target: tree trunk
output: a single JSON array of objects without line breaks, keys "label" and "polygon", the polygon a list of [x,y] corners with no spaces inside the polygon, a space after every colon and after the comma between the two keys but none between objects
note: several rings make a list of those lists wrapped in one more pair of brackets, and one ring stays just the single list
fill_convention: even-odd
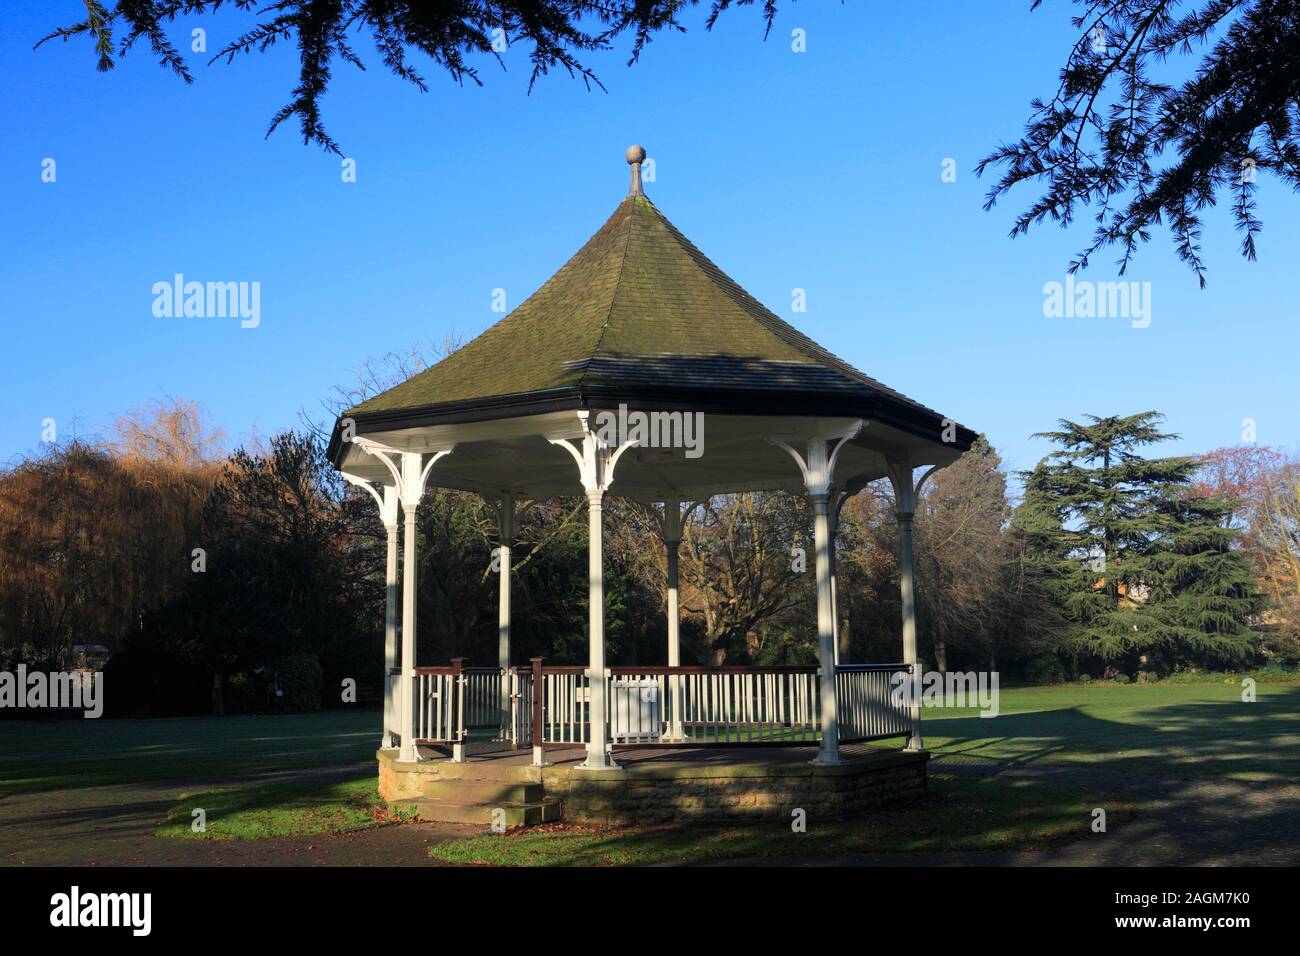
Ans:
[{"label": "tree trunk", "polygon": [[838,637],[839,649],[839,659],[841,664],[850,663],[852,659],[851,650],[850,622],[851,602],[847,599],[847,595],[841,594],[841,604],[839,618],[839,633]]}]

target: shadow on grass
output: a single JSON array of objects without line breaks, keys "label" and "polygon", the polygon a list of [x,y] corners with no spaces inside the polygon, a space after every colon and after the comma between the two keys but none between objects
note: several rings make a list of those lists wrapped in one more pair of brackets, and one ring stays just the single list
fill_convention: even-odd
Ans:
[{"label": "shadow on grass", "polygon": [[[1089,835],[1092,808],[1107,805],[1099,795],[1077,790],[1065,790],[1033,781],[961,780],[942,774],[931,777],[929,794],[917,802],[864,814],[850,821],[823,821],[808,817],[806,832],[797,832],[784,820],[750,824],[617,827],[552,826],[478,835],[430,847],[430,857],[441,862],[485,865],[534,866],[661,865],[743,859],[813,859],[876,853],[922,853],[952,851],[1032,851],[1065,844]],[[1116,821],[1133,817],[1133,806],[1111,800],[1108,811]]]},{"label": "shadow on grass", "polygon": [[[178,803],[167,812],[155,836],[188,839],[256,839],[354,831],[377,825],[385,818],[373,774],[367,773],[355,778],[329,781],[310,779],[288,783],[249,785],[207,790],[181,794]],[[202,830],[196,830],[196,820],[203,823]]]},{"label": "shadow on grass", "polygon": [[296,715],[149,720],[109,719],[49,722],[0,720],[0,797],[13,793],[152,781],[217,779],[277,771],[341,766],[372,760],[378,744],[380,718],[376,713],[359,711]]},{"label": "shadow on grass", "polygon": [[[1179,777],[1213,777],[1249,782],[1290,785],[1300,779],[1300,687],[1288,687],[1261,694],[1255,702],[1242,702],[1236,689],[1223,699],[1131,707],[1107,717],[1107,708],[1086,703],[1048,711],[1003,714],[995,718],[962,717],[931,721],[925,726],[927,744],[943,762],[992,762],[1016,765],[1065,762],[1080,764],[1105,763],[1109,769]],[[1137,695],[1144,692],[1136,687],[1130,693]]]}]

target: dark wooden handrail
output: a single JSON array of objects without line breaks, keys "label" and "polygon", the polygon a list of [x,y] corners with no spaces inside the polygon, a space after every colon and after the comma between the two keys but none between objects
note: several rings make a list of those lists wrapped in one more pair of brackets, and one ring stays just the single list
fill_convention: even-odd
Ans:
[{"label": "dark wooden handrail", "polygon": [[539,656],[531,658],[532,676],[531,684],[532,704],[530,735],[530,742],[535,746],[542,744],[543,735],[543,692],[544,688],[543,671],[543,658]]},{"label": "dark wooden handrail", "polygon": [[452,658],[450,665],[428,666],[419,666],[414,668],[413,672],[418,675],[442,675],[459,674],[474,671],[489,671],[496,672],[497,668],[471,668],[464,666],[465,658]]},{"label": "dark wooden handrail", "polygon": [[[697,674],[804,674],[817,672],[819,667],[811,665],[775,666],[713,666],[685,665],[676,667],[656,666],[620,666],[607,668],[612,676],[646,675]],[[842,664],[836,666],[836,672],[911,672],[911,665],[902,662],[875,664]],[[456,673],[497,673],[500,669],[492,667],[462,667],[459,672],[454,665],[440,666],[421,666],[414,669],[414,674],[445,675]],[[589,668],[583,665],[545,665],[540,669],[547,674],[585,674]],[[392,675],[401,675],[401,668],[393,668],[388,672]],[[517,670],[534,670],[530,668],[511,668]]]},{"label": "dark wooden handrail", "polygon": [[817,673],[819,668],[815,666],[780,666],[758,667],[732,666],[692,666],[671,667],[659,666],[634,667],[624,666],[607,668],[612,676],[693,674],[716,675],[739,674],[768,675],[803,674]]}]

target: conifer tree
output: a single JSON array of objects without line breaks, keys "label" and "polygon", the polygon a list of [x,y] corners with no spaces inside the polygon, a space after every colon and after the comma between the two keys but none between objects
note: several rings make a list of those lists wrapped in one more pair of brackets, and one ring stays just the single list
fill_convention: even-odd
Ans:
[{"label": "conifer tree", "polygon": [[1194,494],[1191,483],[1199,463],[1190,457],[1144,458],[1143,448],[1178,436],[1160,431],[1161,414],[1150,411],[1128,416],[1090,417],[1083,424],[1061,419],[1059,431],[1038,433],[1061,446],[1026,476],[1026,499],[1019,525],[1031,537],[1033,558],[1050,567],[1067,622],[1062,648],[1077,656],[1094,656],[1110,663],[1156,652],[1168,663],[1239,661],[1250,653],[1254,637],[1246,622],[1259,607],[1245,559],[1231,548],[1236,532],[1222,525],[1228,503]]},{"label": "conifer tree", "polygon": [[1166,655],[1175,663],[1229,660],[1239,660],[1250,655],[1255,648],[1255,634],[1245,623],[1262,608],[1263,600],[1256,587],[1246,555],[1232,548],[1238,533],[1226,525],[1231,503],[1218,498],[1179,494],[1164,504],[1172,519],[1173,531],[1159,540],[1151,563],[1160,572],[1152,605],[1161,624]]}]

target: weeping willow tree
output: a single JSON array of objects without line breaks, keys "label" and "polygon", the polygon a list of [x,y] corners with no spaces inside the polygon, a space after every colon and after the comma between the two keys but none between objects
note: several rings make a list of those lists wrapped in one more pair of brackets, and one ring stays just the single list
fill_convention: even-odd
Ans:
[{"label": "weeping willow tree", "polygon": [[201,509],[217,474],[211,462],[191,467],[139,457],[118,458],[101,448],[73,442],[24,461],[0,476],[0,652],[9,664],[21,660],[56,670],[73,665],[72,647],[77,644],[102,644],[114,650],[124,636],[139,626],[141,616],[183,590],[191,576],[192,549],[196,546]]}]

